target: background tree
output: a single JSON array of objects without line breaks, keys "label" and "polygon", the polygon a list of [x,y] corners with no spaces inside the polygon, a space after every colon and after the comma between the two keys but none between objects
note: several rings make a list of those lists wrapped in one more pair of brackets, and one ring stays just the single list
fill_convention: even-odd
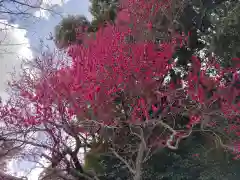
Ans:
[{"label": "background tree", "polygon": [[216,13],[212,21],[215,21],[215,32],[216,32],[213,36],[210,49],[219,56],[219,60],[226,66],[234,66],[233,62],[232,61],[233,58],[238,58],[240,57],[239,44],[240,40],[239,39],[240,35],[239,34],[239,16],[237,15],[240,11],[240,3],[236,1],[227,1],[223,3],[222,3],[218,10],[217,8],[214,13]]},{"label": "background tree", "polygon": [[64,48],[65,48],[72,44],[80,44],[83,42],[81,42],[82,40],[80,36],[84,33],[88,31],[87,30],[90,24],[87,19],[83,16],[69,16],[67,17],[62,19],[62,20],[55,28],[55,43],[57,47],[61,49]]},{"label": "background tree", "polygon": [[107,22],[114,23],[114,21],[116,17],[117,9],[117,4],[118,6],[117,0],[92,0],[91,3],[90,11],[93,17],[93,19],[90,23],[84,16],[72,16],[72,15],[62,19],[60,23],[56,26],[55,31],[55,43],[57,47],[61,49],[67,47],[71,44],[81,44],[82,38],[78,35],[82,35],[82,33],[96,32],[100,26],[105,26],[103,25]]},{"label": "background tree", "polygon": [[[239,2],[234,0],[227,0],[209,1],[195,0],[193,1],[186,2],[184,8],[182,12],[179,16],[180,18],[176,22],[176,30],[181,33],[184,32],[190,34],[189,38],[188,43],[180,48],[177,52],[174,57],[178,57],[178,65],[181,67],[186,67],[190,60],[189,56],[190,57],[194,54],[200,55],[203,51],[206,57],[204,60],[212,53],[216,54],[218,57],[218,61],[222,63],[221,65],[228,66],[232,64],[231,59],[238,57],[237,53],[239,48],[238,47],[238,34],[236,29],[238,23],[236,13],[238,10]],[[228,49],[233,46],[234,43],[234,48],[231,50]],[[226,51],[223,50],[222,46],[226,47]],[[231,23],[231,30],[228,29]]]},{"label": "background tree", "polygon": [[93,17],[93,19],[91,23],[91,31],[97,31],[97,30],[99,27],[107,22],[112,23],[114,23],[117,13],[118,9],[118,4],[119,6],[118,0],[90,0],[91,4],[90,11]]}]

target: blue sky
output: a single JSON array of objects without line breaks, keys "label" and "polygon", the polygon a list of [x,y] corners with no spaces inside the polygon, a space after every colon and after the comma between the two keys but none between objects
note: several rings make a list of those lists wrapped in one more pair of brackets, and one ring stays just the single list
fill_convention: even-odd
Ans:
[{"label": "blue sky", "polygon": [[[20,68],[21,60],[23,58],[33,58],[39,50],[40,44],[40,40],[42,40],[44,45],[48,45],[53,52],[55,48],[54,42],[47,40],[49,33],[53,32],[54,28],[61,20],[61,16],[57,15],[52,15],[38,9],[32,10],[31,8],[29,12],[40,17],[36,20],[31,18],[25,19],[19,16],[13,15],[14,16],[4,15],[0,14],[0,29],[2,29],[0,32],[0,78],[0,95],[3,99],[7,99],[7,95],[5,92],[6,87],[6,82],[10,79],[9,72],[12,72],[14,68],[17,73]],[[89,0],[64,0],[66,1],[59,0],[30,0],[29,2],[33,4],[39,4],[39,1],[43,2],[42,3],[42,7],[46,8],[50,7],[54,7],[54,11],[64,16],[69,15],[85,15],[91,21],[91,15],[88,10],[90,5]],[[21,163],[12,161],[9,165],[10,172],[18,176],[25,174],[24,171],[28,170],[32,167],[32,163],[22,162]],[[28,175],[29,180],[37,180],[37,177],[41,170],[37,169]],[[12,4],[8,4],[7,8],[11,9],[15,9]],[[5,44],[10,44],[15,44],[10,46],[5,46]],[[25,0],[18,0],[23,1]]]},{"label": "blue sky", "polygon": [[[29,39],[30,44],[31,48],[37,48],[39,43],[40,43],[40,39],[44,40],[44,44],[50,46],[50,48],[53,48],[54,46],[52,41],[46,40],[50,32],[53,32],[54,27],[60,22],[61,18],[58,14],[53,16],[48,17],[50,18],[44,18],[29,26],[28,31],[26,35]],[[88,9],[90,5],[88,1],[89,0],[69,0],[67,3],[62,6],[59,6],[54,9],[61,14],[65,15],[65,16],[70,14],[71,15],[83,14],[84,15],[90,20],[91,20],[91,15],[88,11]]]}]

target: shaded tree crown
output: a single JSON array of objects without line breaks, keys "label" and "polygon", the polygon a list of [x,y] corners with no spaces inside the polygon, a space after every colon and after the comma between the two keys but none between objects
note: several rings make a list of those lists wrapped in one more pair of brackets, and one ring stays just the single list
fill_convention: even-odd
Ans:
[{"label": "shaded tree crown", "polygon": [[83,16],[76,16],[72,15],[64,18],[62,20],[55,28],[55,42],[56,46],[60,49],[68,47],[71,44],[81,44],[81,38],[78,36],[80,35],[85,32],[86,32],[88,27],[90,26],[90,22]]}]

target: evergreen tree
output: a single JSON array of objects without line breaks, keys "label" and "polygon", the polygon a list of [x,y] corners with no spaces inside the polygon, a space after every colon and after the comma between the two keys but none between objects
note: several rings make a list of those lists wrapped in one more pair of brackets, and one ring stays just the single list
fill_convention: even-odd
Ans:
[{"label": "evergreen tree", "polygon": [[90,8],[90,11],[93,17],[93,21],[91,23],[91,31],[97,31],[98,27],[103,25],[107,22],[112,23],[114,23],[115,17],[116,19],[117,12],[118,0],[90,0],[90,1],[92,4]]},{"label": "evergreen tree", "polygon": [[83,35],[83,33],[87,32],[88,27],[90,26],[90,22],[83,16],[69,16],[67,17],[62,19],[62,20],[55,28],[55,43],[58,48],[65,48],[69,46],[71,44],[81,44],[82,42],[80,35]]}]

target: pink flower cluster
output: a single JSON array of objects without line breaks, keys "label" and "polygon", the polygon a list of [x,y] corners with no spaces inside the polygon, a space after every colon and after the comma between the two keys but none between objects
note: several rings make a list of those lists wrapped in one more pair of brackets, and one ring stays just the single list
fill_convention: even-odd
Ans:
[{"label": "pink flower cluster", "polygon": [[[162,1],[158,3],[156,1],[132,0],[128,2],[124,1],[123,6],[126,10],[118,17],[117,22],[124,21],[125,23],[119,23],[115,26],[107,24],[107,27],[101,28],[96,34],[96,38],[85,39],[84,44],[71,46],[68,53],[72,60],[71,66],[63,68],[55,72],[50,76],[41,79],[36,83],[34,95],[25,90],[19,95],[35,104],[38,110],[36,116],[33,115],[26,119],[31,119],[30,124],[37,122],[36,119],[50,118],[55,119],[50,115],[56,113],[49,107],[54,104],[58,104],[61,108],[58,111],[65,111],[70,118],[75,115],[83,117],[87,120],[94,117],[99,121],[107,124],[116,122],[116,105],[115,101],[119,94],[123,93],[122,101],[123,99],[130,112],[128,119],[131,123],[144,119],[149,119],[148,110],[152,108],[155,113],[158,109],[154,105],[162,95],[157,94],[161,88],[167,88],[165,95],[176,91],[177,86],[173,84],[167,85],[163,84],[164,79],[175,65],[172,58],[177,42],[182,42],[187,37],[177,36],[170,42],[157,45],[152,42],[140,41],[133,43],[126,42],[126,36],[130,35],[134,36],[140,31],[136,31],[137,24],[144,22],[151,30],[150,16],[153,5],[157,9],[169,6],[169,1]],[[207,110],[211,112],[212,104],[219,100],[219,107],[218,111],[225,117],[232,119],[239,115],[239,103],[235,103],[236,97],[240,95],[238,90],[234,84],[238,79],[237,71],[239,66],[229,69],[222,69],[214,59],[210,60],[205,70],[201,68],[200,58],[192,57],[190,70],[185,80],[187,85],[183,89],[189,99],[194,103],[199,105],[198,108],[203,111]],[[190,120],[188,127],[201,123],[204,113],[193,110],[189,112]],[[227,84],[224,80],[224,75],[230,72],[235,73],[233,83]],[[217,71],[218,76],[213,78],[207,75],[206,69],[213,68]],[[206,96],[209,91],[213,91],[212,97]],[[89,106],[92,111],[92,116],[89,115]],[[178,106],[185,106],[185,103],[179,103]],[[128,23],[133,23],[130,28]]]}]

